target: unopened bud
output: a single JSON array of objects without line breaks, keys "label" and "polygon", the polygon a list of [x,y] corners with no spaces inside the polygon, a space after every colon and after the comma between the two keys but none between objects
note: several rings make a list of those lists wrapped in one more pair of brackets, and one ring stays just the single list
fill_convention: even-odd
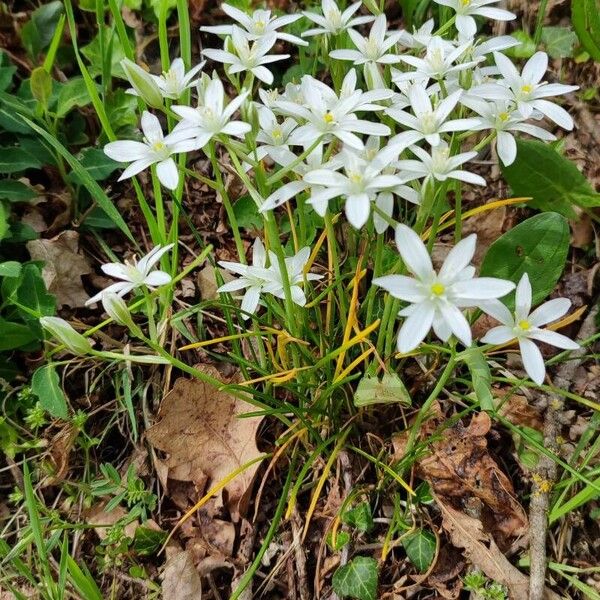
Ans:
[{"label": "unopened bud", "polygon": [[128,80],[137,94],[141,97],[148,106],[155,108],[161,108],[163,105],[163,97],[160,89],[150,74],[129,59],[123,59],[120,64],[126,75]]},{"label": "unopened bud", "polygon": [[53,317],[48,316],[40,318],[40,323],[42,327],[69,349],[73,353],[79,355],[84,355],[89,353],[93,349],[89,340],[80,334],[66,321],[58,317]]}]

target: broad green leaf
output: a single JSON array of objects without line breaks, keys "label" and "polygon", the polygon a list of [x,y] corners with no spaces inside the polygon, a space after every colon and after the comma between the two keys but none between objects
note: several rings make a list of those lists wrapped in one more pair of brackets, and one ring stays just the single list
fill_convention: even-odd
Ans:
[{"label": "broad green leaf", "polygon": [[358,556],[345,565],[337,569],[332,578],[332,585],[335,592],[342,598],[353,598],[359,600],[377,600],[378,570],[377,561],[371,557]]},{"label": "broad green leaf", "polygon": [[[532,286],[534,305],[540,302],[552,291],[564,268],[569,248],[570,233],[567,220],[559,214],[550,212],[536,215],[524,221],[503,235],[490,246],[482,262],[481,275],[503,278],[518,283],[523,273],[527,272]],[[501,299],[510,307],[514,307],[514,293],[507,298]]]},{"label": "broad green leaf", "polygon": [[528,205],[539,209],[559,212],[568,217],[574,217],[573,204],[583,207],[600,207],[600,194],[597,194],[575,164],[555,151],[552,146],[544,142],[528,140],[517,140],[517,157],[513,165],[501,167],[503,174],[515,195],[534,198]]},{"label": "broad green leaf", "polygon": [[21,274],[22,266],[20,262],[14,261],[7,261],[3,262],[0,262],[0,277],[10,277],[12,278],[17,277]]},{"label": "broad green leaf", "polygon": [[577,35],[570,27],[554,26],[542,27],[541,40],[545,47],[545,49],[551,58],[566,58],[572,56],[574,47],[578,40]]},{"label": "broad green leaf", "polygon": [[13,202],[26,202],[35,198],[38,196],[37,192],[20,181],[5,179],[0,181],[0,199],[4,199]]},{"label": "broad green leaf", "polygon": [[63,6],[61,0],[55,0],[44,4],[31,13],[31,19],[21,28],[21,39],[29,54],[34,58],[50,44],[61,15],[63,12]]},{"label": "broad green leaf", "polygon": [[[102,74],[103,59],[99,35],[96,35],[92,41],[87,45],[81,48],[81,52],[89,62],[88,70],[92,78]],[[116,77],[126,79],[125,73],[120,64],[121,60],[126,57],[121,44],[117,36],[114,36],[112,40],[111,57],[111,73]],[[113,29],[107,26],[104,31],[105,40],[109,40],[113,35]]]},{"label": "broad green leaf", "polygon": [[474,390],[476,397],[480,404],[481,409],[487,411],[494,411],[495,407],[491,390],[491,375],[489,367],[485,357],[480,349],[476,347],[472,347],[463,352],[464,360],[470,372]]},{"label": "broad green leaf", "polygon": [[374,525],[370,504],[367,502],[362,502],[353,508],[344,512],[341,517],[342,522],[355,528],[364,533],[370,531]]},{"label": "broad green leaf", "polygon": [[[93,180],[100,181],[105,179],[117,169],[120,167],[120,164],[107,156],[104,151],[98,148],[89,147],[82,150],[78,158],[82,167],[84,168]],[[78,180],[74,175],[73,179]]]},{"label": "broad green leaf", "polygon": [[70,79],[66,82],[59,85],[55,110],[56,116],[61,119],[68,114],[74,107],[83,107],[90,104],[91,100],[83,77],[75,77]]},{"label": "broad green leaf", "polygon": [[37,335],[26,325],[19,323],[7,321],[0,317],[0,351],[13,350],[25,346],[38,339]]},{"label": "broad green leaf", "polygon": [[436,540],[434,535],[429,531],[421,529],[417,530],[409,534],[402,539],[402,544],[410,561],[421,572],[426,572],[431,565],[436,552]]},{"label": "broad green leaf", "polygon": [[11,86],[13,77],[17,69],[16,67],[11,65],[12,66],[6,66],[0,67],[0,90],[5,91]]},{"label": "broad green leaf", "polygon": [[244,195],[235,202],[233,209],[239,227],[248,229],[255,228],[259,228],[263,226],[263,219],[259,212],[256,204],[249,195]]},{"label": "broad green leaf", "polygon": [[359,407],[376,404],[399,403],[406,405],[411,405],[411,399],[407,389],[398,375],[394,373],[385,373],[380,381],[377,376],[365,375],[360,381],[357,387],[354,397],[354,404]]},{"label": "broad green leaf", "polygon": [[22,119],[33,129],[61,155],[77,175],[92,197],[106,214],[113,220],[115,224],[130,240],[134,239],[128,227],[120,213],[99,185],[94,181],[76,158],[56,139],[49,133],[23,115]]},{"label": "broad green leaf", "polygon": [[68,419],[68,410],[67,401],[59,383],[59,378],[53,364],[49,364],[38,368],[34,373],[31,382],[31,388],[33,393],[38,397],[40,404],[51,416],[64,419]]},{"label": "broad green leaf", "polygon": [[600,0],[572,0],[571,5],[571,13],[573,26],[581,44],[595,61],[600,61]]},{"label": "broad green leaf", "polygon": [[19,147],[0,147],[0,173],[7,174],[20,172],[32,168],[39,168],[43,165],[38,160],[25,150]]}]

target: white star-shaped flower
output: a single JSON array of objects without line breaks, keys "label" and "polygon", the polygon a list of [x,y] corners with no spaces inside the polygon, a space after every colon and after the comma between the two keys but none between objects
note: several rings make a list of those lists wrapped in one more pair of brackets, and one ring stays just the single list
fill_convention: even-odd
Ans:
[{"label": "white star-shaped flower", "polygon": [[532,295],[532,290],[528,275],[524,272],[517,287],[515,298],[516,307],[513,315],[500,301],[481,303],[481,308],[487,313],[503,324],[488,331],[481,341],[490,344],[504,344],[513,340],[517,340],[525,369],[530,378],[539,385],[543,383],[545,375],[545,366],[543,356],[534,341],[543,342],[562,349],[575,350],[581,347],[576,342],[561,334],[540,327],[559,319],[567,313],[571,305],[571,301],[566,298],[557,298],[544,303],[531,313]]}]

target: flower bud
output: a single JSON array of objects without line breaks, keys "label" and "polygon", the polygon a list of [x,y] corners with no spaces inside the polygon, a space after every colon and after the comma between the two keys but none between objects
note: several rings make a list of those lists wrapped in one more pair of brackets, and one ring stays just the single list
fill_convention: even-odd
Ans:
[{"label": "flower bud", "polygon": [[139,66],[128,59],[123,59],[120,64],[126,75],[128,80],[136,92],[144,101],[149,106],[155,108],[161,108],[163,105],[163,97],[160,89],[151,75]]},{"label": "flower bud", "polygon": [[102,294],[102,304],[105,311],[115,322],[128,328],[136,335],[141,335],[139,327],[134,323],[128,307],[125,301],[115,293],[111,292]]},{"label": "flower bud", "polygon": [[39,319],[40,323],[43,328],[75,354],[80,355],[88,354],[93,349],[89,340],[74,330],[70,324],[61,318],[46,316]]}]

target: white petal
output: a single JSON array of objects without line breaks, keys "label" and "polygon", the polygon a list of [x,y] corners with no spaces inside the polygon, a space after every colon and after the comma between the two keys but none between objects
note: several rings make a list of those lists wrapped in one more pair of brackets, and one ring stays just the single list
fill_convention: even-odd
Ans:
[{"label": "white petal", "polygon": [[514,319],[512,314],[504,304],[497,300],[494,299],[480,302],[477,306],[482,309],[486,313],[504,325],[512,327],[514,326]]},{"label": "white petal", "polygon": [[566,336],[550,330],[545,330],[539,329],[528,332],[529,337],[562,349],[576,350],[580,348],[580,345]]},{"label": "white petal", "polygon": [[167,159],[167,160],[159,162],[156,167],[157,176],[160,182],[169,190],[174,190],[177,188],[179,181],[179,175],[176,163],[172,158]]},{"label": "white petal", "polygon": [[516,291],[515,300],[516,308],[515,312],[516,316],[516,321],[524,320],[528,318],[531,309],[532,295],[532,290],[528,275],[527,273],[524,273],[521,278],[517,286]]},{"label": "white petal", "polygon": [[405,321],[400,330],[398,338],[398,350],[402,353],[406,353],[415,349],[425,337],[431,328],[435,312],[433,306],[429,303],[417,304],[413,312]]},{"label": "white petal", "polygon": [[439,277],[444,280],[451,280],[456,275],[468,266],[472,259],[475,252],[477,237],[474,233],[459,242],[448,254],[439,272]]},{"label": "white petal", "polygon": [[461,305],[465,306],[465,301],[469,301],[475,304],[479,301],[499,298],[504,296],[514,289],[514,283],[503,279],[486,277],[454,282],[451,287],[452,293],[455,297],[461,300]]},{"label": "white petal", "polygon": [[543,384],[545,375],[545,366],[542,354],[534,342],[526,338],[521,338],[519,342],[523,364],[527,373],[532,380],[539,385]]},{"label": "white petal", "polygon": [[564,109],[556,104],[546,100],[539,99],[532,102],[532,106],[541,112],[558,125],[564,129],[569,131],[573,129],[574,125],[573,120],[569,113]]},{"label": "white petal", "polygon": [[481,340],[482,343],[487,344],[492,344],[497,345],[504,344],[510,341],[515,338],[515,335],[512,328],[506,325],[502,325],[493,328],[488,331]]},{"label": "white petal", "polygon": [[354,228],[358,229],[362,228],[367,221],[370,214],[371,207],[369,197],[367,194],[360,194],[351,196],[346,199],[345,206],[345,213],[348,220]]},{"label": "white petal", "polygon": [[142,130],[147,140],[152,144],[158,141],[163,141],[163,130],[157,117],[148,111],[144,111],[142,115],[141,122]]},{"label": "white petal", "polygon": [[412,303],[418,303],[423,301],[426,297],[415,279],[401,275],[388,275],[373,279],[372,283],[383,288],[394,297]]},{"label": "white petal", "polygon": [[566,298],[556,298],[544,303],[532,312],[527,319],[532,327],[538,327],[559,319],[568,312],[572,302]]},{"label": "white petal", "polygon": [[217,289],[217,292],[222,293],[228,293],[240,290],[248,287],[248,282],[243,278],[239,278],[234,280],[233,280],[224,284]]},{"label": "white petal", "polygon": [[111,142],[105,145],[104,150],[105,154],[115,161],[122,162],[129,162],[141,159],[148,155],[149,151],[149,147],[143,142],[124,140],[120,141]]},{"label": "white petal", "polygon": [[[243,312],[253,314],[257,309],[260,297],[260,290],[257,286],[253,286],[248,288],[242,300],[241,309]],[[250,318],[247,314],[242,316],[245,319]]]},{"label": "white petal", "polygon": [[294,303],[300,306],[304,306],[306,303],[306,298],[304,293],[302,289],[297,285],[292,285],[290,289],[292,300]]},{"label": "white petal", "polygon": [[168,284],[171,280],[171,276],[167,273],[163,271],[157,270],[152,272],[145,278],[144,283],[149,286],[156,287]]},{"label": "white petal", "polygon": [[533,84],[539,83],[547,71],[548,65],[548,55],[544,52],[539,51],[534,54],[527,62],[524,67],[522,72],[522,76],[526,83]]},{"label": "white petal", "polygon": [[396,244],[402,258],[408,269],[420,279],[425,280],[430,278],[434,272],[429,254],[421,239],[415,231],[403,224],[399,224],[396,229],[395,238]]},{"label": "white petal", "polygon": [[517,154],[517,147],[515,139],[511,134],[505,131],[498,131],[497,134],[497,145],[496,145],[499,158],[506,167],[512,164],[516,158]]},{"label": "white petal", "polygon": [[450,303],[441,304],[441,312],[443,317],[456,337],[467,347],[471,345],[472,341],[472,337],[470,325],[463,314],[458,307]]}]

